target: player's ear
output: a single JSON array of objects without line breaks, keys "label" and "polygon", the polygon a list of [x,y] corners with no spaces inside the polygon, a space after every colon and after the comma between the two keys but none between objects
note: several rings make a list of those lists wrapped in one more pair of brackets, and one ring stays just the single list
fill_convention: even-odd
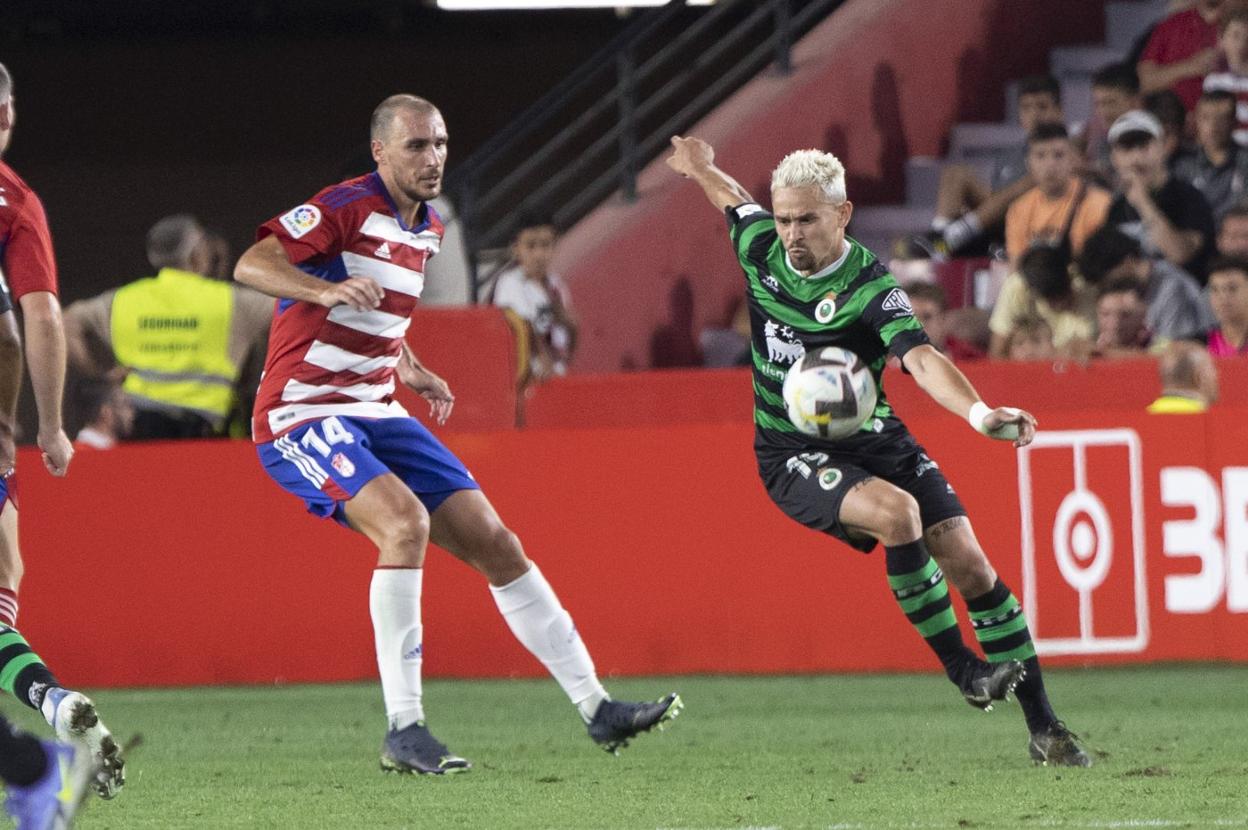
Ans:
[{"label": "player's ear", "polygon": [[848,225],[852,216],[853,208],[853,203],[847,200],[841,205],[839,225],[840,229],[845,229]]},{"label": "player's ear", "polygon": [[13,116],[12,97],[0,105],[0,130],[7,130],[11,129],[13,122]]},{"label": "player's ear", "polygon": [[370,142],[370,147],[372,158],[376,163],[381,164],[384,159],[384,143],[381,141],[373,138]]}]

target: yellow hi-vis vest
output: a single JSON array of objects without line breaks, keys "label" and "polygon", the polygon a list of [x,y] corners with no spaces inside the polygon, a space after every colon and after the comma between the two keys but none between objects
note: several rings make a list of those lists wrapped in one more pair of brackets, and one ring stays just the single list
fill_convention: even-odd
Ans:
[{"label": "yellow hi-vis vest", "polygon": [[123,385],[126,392],[159,408],[192,410],[220,429],[235,400],[234,387],[240,368],[231,361],[228,352],[234,298],[230,284],[180,270],[165,267],[154,277],[133,282],[115,291],[111,312],[111,334],[116,361],[130,370]]}]

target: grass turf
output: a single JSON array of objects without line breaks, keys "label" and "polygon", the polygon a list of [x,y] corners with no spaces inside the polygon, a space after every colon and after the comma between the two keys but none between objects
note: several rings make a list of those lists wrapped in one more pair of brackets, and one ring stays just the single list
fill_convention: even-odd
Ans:
[{"label": "grass turf", "polygon": [[[127,789],[114,803],[90,802],[78,828],[742,828],[1248,827],[1248,760],[1245,756],[1248,667],[1181,665],[1156,668],[1049,671],[1047,683],[1059,712],[1086,740],[1097,762],[1092,770],[1035,768],[1026,755],[1026,732],[1016,703],[1001,704],[989,716],[968,707],[944,680],[933,676],[708,677],[618,679],[608,683],[616,697],[655,698],[672,688],[681,692],[688,708],[665,733],[645,735],[615,758],[593,746],[552,681],[433,681],[426,684],[426,703],[435,735],[476,764],[468,774],[443,778],[384,775],[376,767],[382,727],[378,689],[372,684],[256,688],[99,691],[94,698],[120,738],[139,731],[147,742],[130,759]],[[27,727],[47,729],[9,700],[4,711]]]}]

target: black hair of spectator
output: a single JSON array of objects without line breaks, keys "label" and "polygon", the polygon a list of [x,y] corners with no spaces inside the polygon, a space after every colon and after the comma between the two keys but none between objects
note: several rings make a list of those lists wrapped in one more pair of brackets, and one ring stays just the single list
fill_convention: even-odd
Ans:
[{"label": "black hair of spectator", "polygon": [[1211,275],[1215,273],[1229,271],[1238,271],[1248,281],[1248,259],[1241,257],[1225,256],[1215,257],[1210,264],[1208,272]]},{"label": "black hair of spectator", "polygon": [[1224,89],[1205,90],[1200,97],[1198,102],[1207,103],[1216,103],[1229,104],[1233,107],[1236,105],[1237,99],[1234,93]]},{"label": "black hair of spectator", "polygon": [[1138,75],[1134,64],[1122,63],[1112,63],[1101,68],[1093,74],[1091,83],[1093,88],[1109,88],[1121,90],[1131,95],[1139,94],[1140,86]]},{"label": "black hair of spectator", "polygon": [[75,383],[75,401],[77,410],[84,424],[91,424],[97,420],[104,406],[108,404],[118,389],[117,384],[111,381],[99,379],[81,379]]},{"label": "black hair of spectator", "polygon": [[1029,147],[1035,144],[1060,139],[1069,140],[1069,133],[1065,125],[1060,122],[1046,122],[1037,125],[1027,137],[1027,142]]},{"label": "black hair of spectator", "polygon": [[1119,276],[1107,281],[1100,286],[1097,293],[1098,300],[1110,294],[1125,293],[1131,293],[1135,295],[1142,301],[1146,300],[1145,287],[1137,280],[1129,276]]},{"label": "black hair of spectator", "polygon": [[1060,83],[1053,75],[1045,74],[1038,74],[1025,77],[1018,81],[1017,96],[1046,93],[1051,95],[1055,102],[1060,103],[1061,99],[1061,90]]},{"label": "black hair of spectator", "polygon": [[1219,233],[1228,219],[1243,219],[1248,218],[1248,203],[1244,202],[1238,202],[1226,211],[1219,222],[1218,227]]},{"label": "black hair of spectator", "polygon": [[947,299],[945,290],[939,285],[916,280],[909,282],[902,286],[907,295],[912,301],[916,299],[933,301],[942,311],[947,310]]},{"label": "black hair of spectator", "polygon": [[536,228],[551,227],[558,236],[560,229],[550,214],[531,213],[519,216],[513,223],[510,238],[514,242],[523,231]]},{"label": "black hair of spectator", "polygon": [[1130,258],[1142,256],[1139,242],[1114,227],[1107,225],[1100,228],[1087,239],[1076,262],[1079,271],[1085,281],[1094,284],[1100,284],[1107,275]]},{"label": "black hair of spectator", "polygon": [[1071,295],[1071,280],[1069,270],[1070,260],[1068,255],[1060,246],[1046,245],[1033,245],[1020,257],[1019,270],[1031,291],[1036,295],[1048,301],[1065,299]]},{"label": "black hair of spectator", "polygon": [[1144,101],[1145,109],[1154,115],[1164,127],[1181,134],[1186,126],[1187,112],[1182,100],[1172,89],[1164,89],[1145,96]]}]

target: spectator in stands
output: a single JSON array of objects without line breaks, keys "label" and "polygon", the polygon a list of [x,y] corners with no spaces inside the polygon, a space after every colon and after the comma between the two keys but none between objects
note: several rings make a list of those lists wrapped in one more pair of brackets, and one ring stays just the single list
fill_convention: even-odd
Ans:
[{"label": "spectator in stands", "polygon": [[[926,238],[939,256],[954,255],[980,250],[986,253],[988,241],[1002,239],[1005,214],[1011,203],[1034,185],[1026,169],[1026,144],[1000,150],[994,162],[991,182],[984,182],[973,167],[962,164],[947,165],[942,170],[937,203],[937,212]],[[1018,121],[1028,136],[1042,123],[1062,123],[1063,115],[1060,100],[1060,84],[1051,76],[1036,76],[1020,80],[1017,99]]]},{"label": "spectator in stands", "polygon": [[1146,111],[1133,110],[1120,117],[1110,128],[1111,157],[1119,178],[1119,191],[1110,207],[1106,223],[1139,241],[1142,249],[1148,256],[1162,258],[1200,278],[1204,277],[1207,259],[1212,250],[1215,224],[1208,202],[1193,186],[1171,175],[1165,163],[1161,141],[1162,129],[1157,119]]},{"label": "spectator in stands", "polygon": [[1007,344],[1005,357],[1010,360],[1052,360],[1057,356],[1052,329],[1047,321],[1038,317],[1026,317],[1019,321],[1017,325],[1011,332]]},{"label": "spectator in stands", "polygon": [[502,272],[496,280],[492,297],[493,305],[513,312],[528,325],[531,348],[531,376],[538,381],[565,374],[576,345],[577,325],[571,311],[570,293],[561,278],[550,270],[554,255],[558,234],[552,219],[545,217],[524,217],[518,223],[511,242],[511,252],[515,265]]},{"label": "spectator in stands", "polygon": [[956,329],[966,327],[966,322],[957,320],[960,315],[948,309],[946,294],[942,287],[934,283],[911,281],[902,286],[909,298],[914,317],[921,323],[932,345],[956,362],[984,358],[986,353],[971,340],[964,339]]},{"label": "spectator in stands", "polygon": [[1224,258],[1216,260],[1210,274],[1209,295],[1216,324],[1204,335],[1209,351],[1214,357],[1248,356],[1248,260],[1240,258]]},{"label": "spectator in stands", "polygon": [[1203,93],[1197,105],[1195,116],[1197,147],[1195,152],[1178,162],[1173,168],[1174,176],[1192,185],[1203,194],[1218,221],[1242,198],[1248,186],[1248,150],[1239,147],[1232,138],[1235,115],[1235,99],[1229,92],[1218,90]]},{"label": "spectator in stands", "polygon": [[273,308],[272,301],[249,288],[203,276],[210,266],[211,248],[201,224],[188,214],[161,218],[147,234],[147,259],[159,273],[71,305],[64,312],[69,363],[78,373],[91,379],[112,376],[124,369],[124,389],[135,409],[133,436],[136,440],[248,435],[252,403],[262,367]]},{"label": "spectator in stands", "polygon": [[1007,358],[1011,354],[1017,329],[1028,321],[1038,319],[1045,323],[1049,340],[1057,353],[1072,357],[1082,357],[1090,352],[1094,340],[1095,292],[1083,279],[1071,275],[1069,252],[1059,245],[1040,243],[1029,248],[1019,260],[1018,270],[1006,278],[989,322],[991,334],[989,356],[995,359]]},{"label": "spectator in stands", "polygon": [[1110,147],[1107,136],[1108,129],[1117,119],[1130,110],[1143,108],[1143,100],[1139,93],[1139,80],[1133,64],[1115,63],[1101,68],[1092,76],[1093,119],[1084,132],[1082,138],[1088,171],[1101,183],[1112,187],[1116,180],[1110,158]]},{"label": "spectator in stands", "polygon": [[1096,356],[1108,357],[1137,356],[1144,354],[1153,343],[1153,336],[1147,325],[1147,303],[1144,289],[1133,277],[1120,277],[1108,281],[1099,287],[1096,313],[1097,323]]},{"label": "spectator in stands", "polygon": [[1144,96],[1144,110],[1156,117],[1162,128],[1161,140],[1163,155],[1166,165],[1172,170],[1180,161],[1192,155],[1193,151],[1187,141],[1187,129],[1188,113],[1178,95],[1170,90],[1164,90]]},{"label": "spectator in stands", "polygon": [[1248,258],[1248,204],[1241,203],[1229,209],[1222,218],[1219,224],[1217,239],[1217,253],[1221,256]]},{"label": "spectator in stands", "polygon": [[1171,88],[1179,95],[1187,110],[1193,109],[1201,91],[1202,79],[1217,66],[1218,24],[1225,0],[1198,0],[1194,8],[1174,13],[1157,25],[1148,41],[1137,67],[1141,90],[1145,94]]},{"label": "spectator in stands", "polygon": [[111,449],[119,442],[127,439],[131,432],[135,414],[134,408],[121,386],[109,379],[82,381],[76,385],[76,395],[78,399],[79,411],[85,418],[84,425],[77,434],[74,444],[100,450]]},{"label": "spectator in stands", "polygon": [[1111,198],[1105,190],[1089,185],[1076,175],[1077,153],[1064,125],[1060,123],[1042,123],[1028,137],[1027,169],[1035,185],[1012,203],[1007,211],[1005,233],[1007,254],[1014,267],[1030,245],[1037,240],[1058,243],[1067,233],[1071,250],[1077,254],[1089,236],[1105,222]]},{"label": "spectator in stands", "polygon": [[1241,146],[1248,146],[1248,8],[1237,7],[1228,9],[1221,19],[1219,41],[1220,58],[1218,67],[1204,78],[1203,86],[1204,92],[1221,91],[1232,96],[1234,111],[1234,140]]},{"label": "spectator in stands", "polygon": [[735,294],[726,310],[724,325],[703,327],[699,335],[699,346],[702,356],[703,366],[710,368],[719,368],[751,365],[751,336],[748,305],[741,294]]},{"label": "spectator in stands", "polygon": [[1147,411],[1156,414],[1193,414],[1205,412],[1218,398],[1218,385],[1216,369],[1210,355],[1197,344],[1189,342],[1176,342],[1168,345],[1162,354],[1158,365],[1162,388],[1161,396],[1147,407]]},{"label": "spectator in stands", "polygon": [[1154,337],[1169,340],[1197,337],[1212,326],[1212,314],[1199,286],[1191,276],[1164,260],[1155,260],[1143,255],[1137,242],[1111,226],[1106,226],[1089,239],[1078,261],[1079,272],[1090,282],[1107,285],[1119,277],[1129,277],[1142,287],[1147,305],[1146,323]]}]

